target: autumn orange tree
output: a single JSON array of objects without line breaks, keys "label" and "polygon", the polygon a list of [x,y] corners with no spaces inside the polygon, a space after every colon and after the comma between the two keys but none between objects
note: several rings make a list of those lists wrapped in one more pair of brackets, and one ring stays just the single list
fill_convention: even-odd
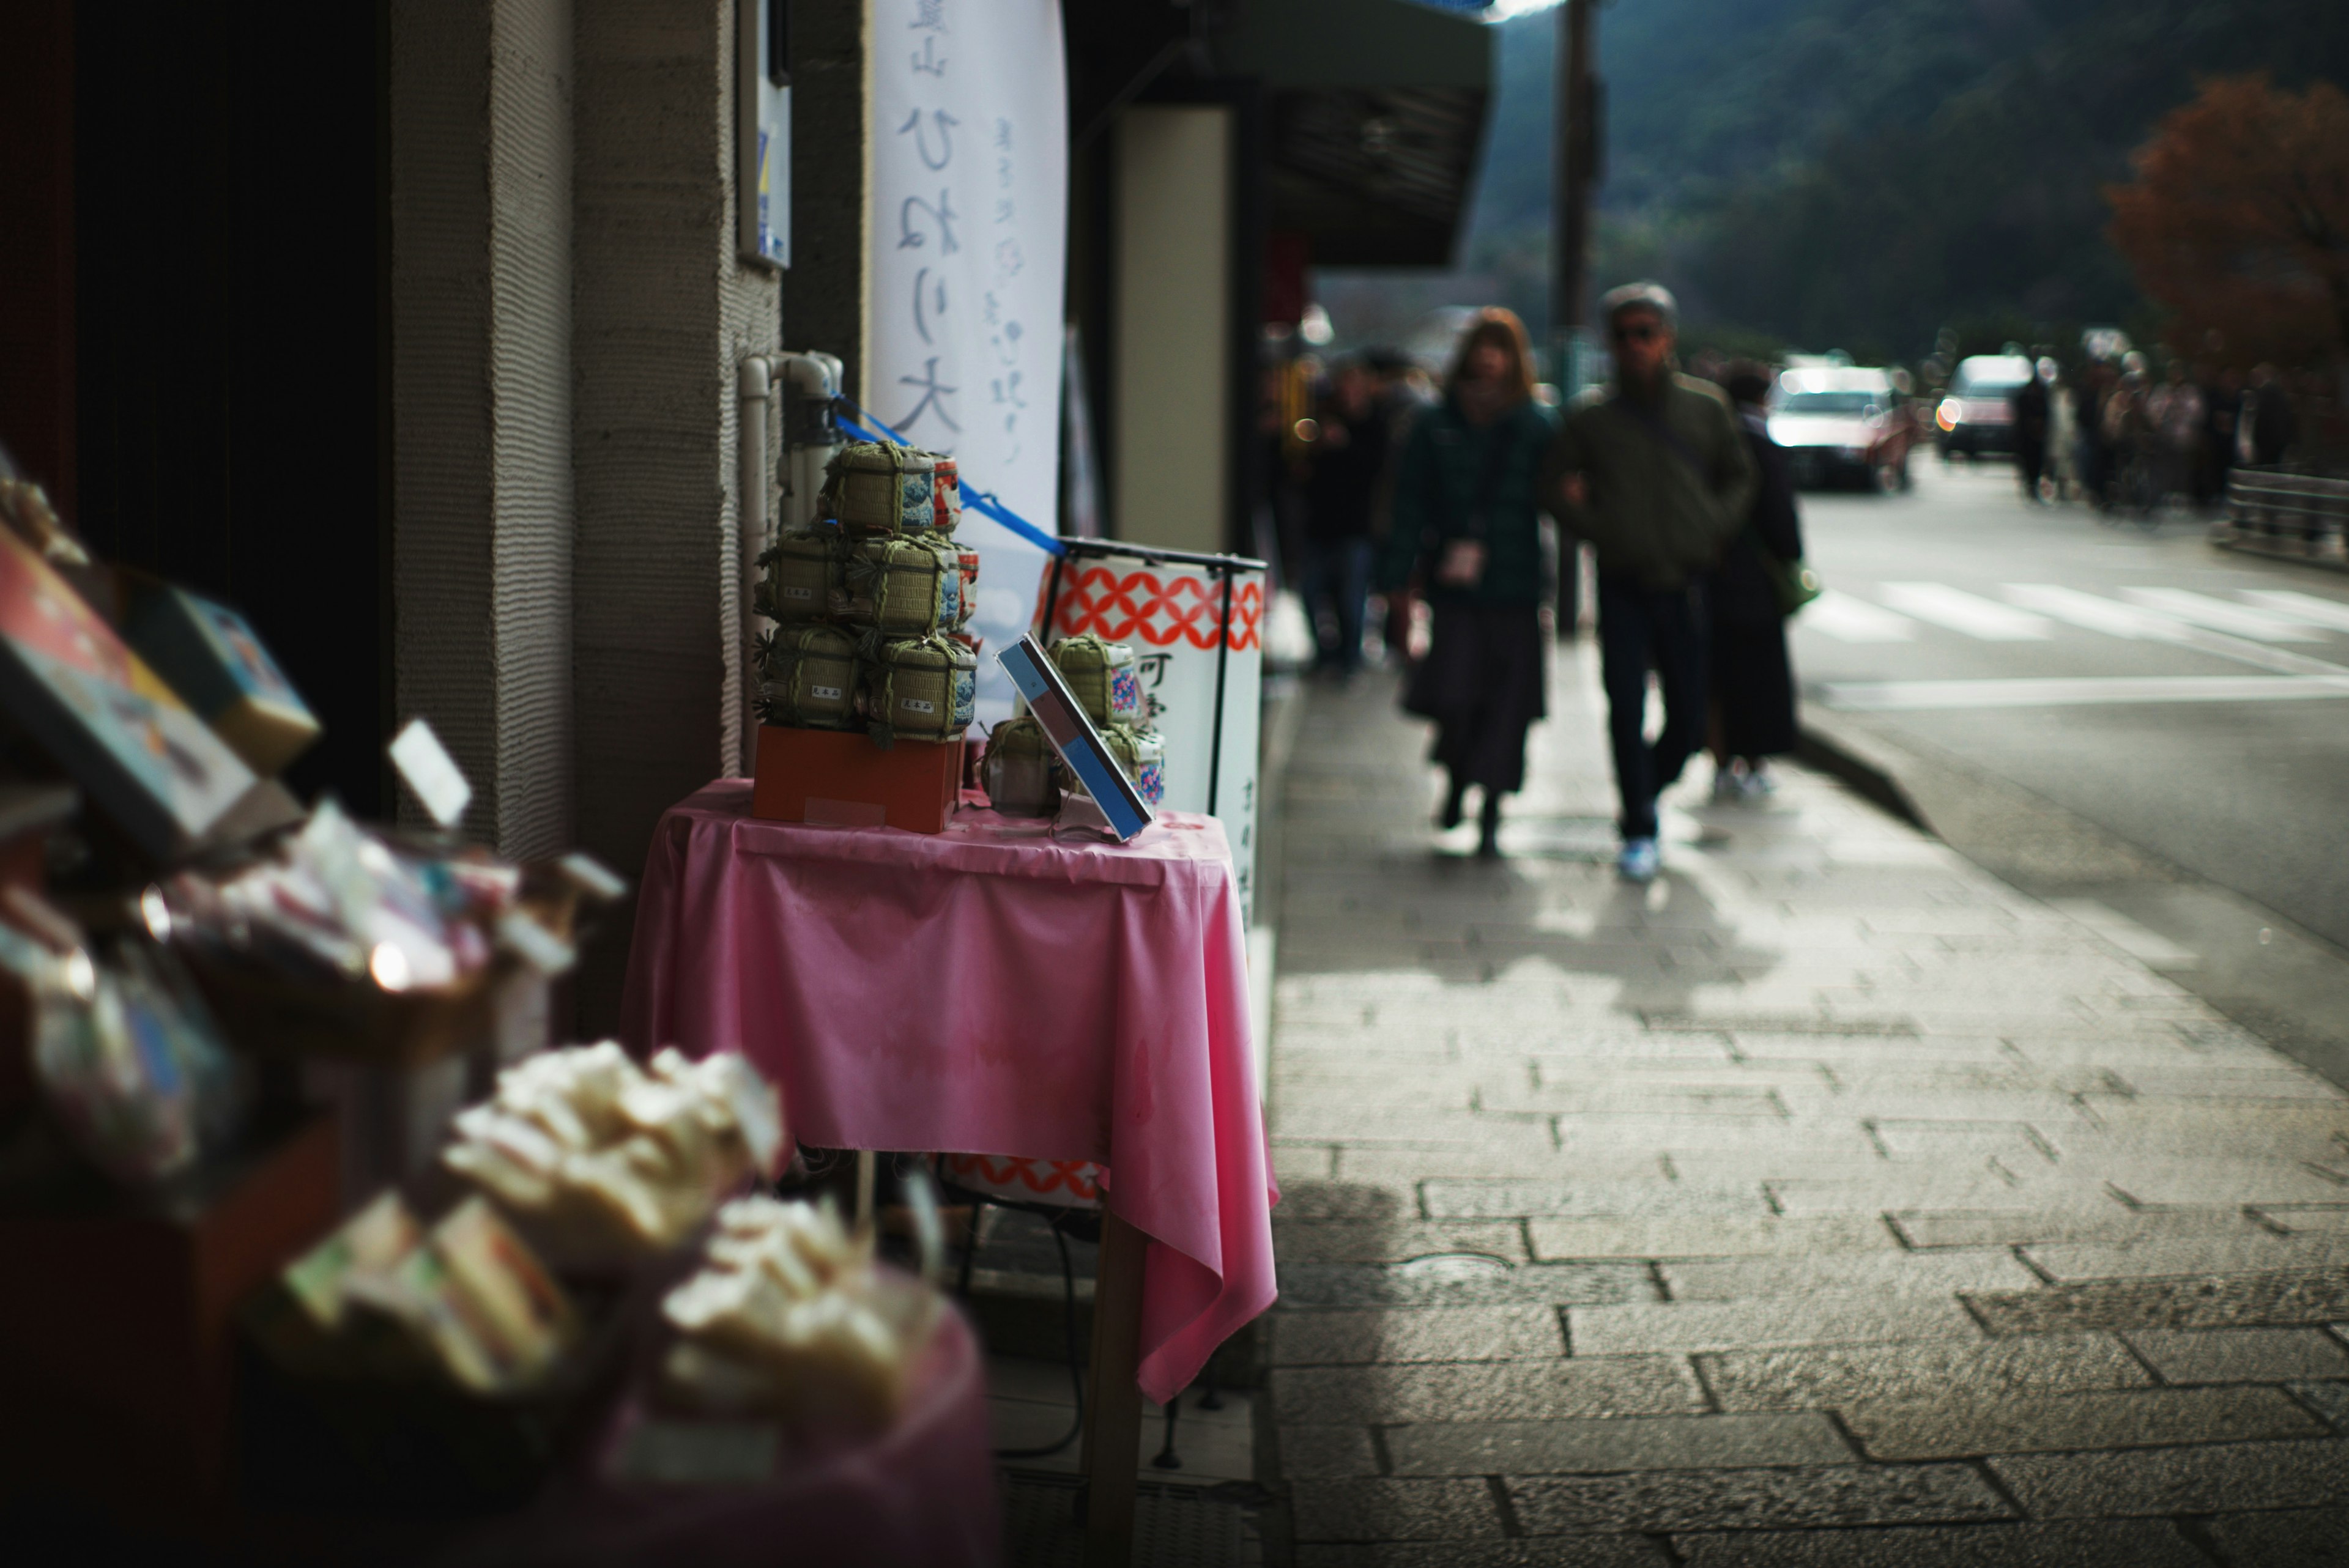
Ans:
[{"label": "autumn orange tree", "polygon": [[2107,234],[2133,268],[2143,292],[2168,313],[2172,346],[2199,355],[2217,334],[2225,357],[2241,363],[2262,358],[2299,366],[2341,365],[2349,353],[2349,97],[2326,81],[2294,95],[2257,75],[2205,80],[2197,97],[2167,117],[2133,157],[2136,179],[2105,190],[2114,213]]}]

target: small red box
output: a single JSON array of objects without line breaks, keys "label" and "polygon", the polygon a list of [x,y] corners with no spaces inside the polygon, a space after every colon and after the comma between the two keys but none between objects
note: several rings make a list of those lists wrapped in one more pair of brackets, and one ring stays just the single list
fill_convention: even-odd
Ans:
[{"label": "small red box", "polygon": [[956,802],[963,768],[964,742],[935,743],[900,739],[885,751],[864,733],[761,726],[758,735],[752,814],[761,819],[843,826],[890,826],[931,834],[943,830]]}]

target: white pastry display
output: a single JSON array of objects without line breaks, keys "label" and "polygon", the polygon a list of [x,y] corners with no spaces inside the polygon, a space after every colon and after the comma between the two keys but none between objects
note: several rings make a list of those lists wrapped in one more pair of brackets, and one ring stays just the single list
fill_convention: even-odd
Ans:
[{"label": "white pastry display", "polygon": [[670,1402],[710,1414],[760,1414],[870,1429],[887,1425],[900,1406],[911,1365],[934,1327],[936,1298],[927,1288],[874,1267],[871,1241],[852,1238],[833,1209],[753,1197],[724,1205],[700,1270],[665,1297],[662,1316],[678,1336],[662,1363],[663,1395]]},{"label": "white pastry display", "polygon": [[442,1164],[487,1192],[523,1222],[591,1251],[602,1244],[626,1252],[657,1251],[679,1243],[698,1225],[719,1197],[751,1175],[772,1178],[783,1147],[781,1110],[776,1093],[741,1057],[721,1054],[696,1062],[666,1048],[641,1069],[616,1042],[539,1053],[501,1074],[492,1099],[459,1114]]}]

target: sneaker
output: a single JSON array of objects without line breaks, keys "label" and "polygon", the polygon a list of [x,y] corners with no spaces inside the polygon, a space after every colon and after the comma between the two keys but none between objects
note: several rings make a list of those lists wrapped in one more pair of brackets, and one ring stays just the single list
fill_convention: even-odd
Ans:
[{"label": "sneaker", "polygon": [[1777,787],[1775,778],[1758,764],[1754,764],[1741,777],[1739,782],[1740,792],[1747,799],[1764,799],[1776,792]]},{"label": "sneaker", "polygon": [[1747,789],[1740,775],[1732,767],[1719,767],[1714,770],[1711,791],[1711,799],[1714,804],[1733,803],[1744,798]]},{"label": "sneaker", "polygon": [[1660,852],[1657,840],[1651,836],[1630,839],[1625,841],[1619,857],[1619,874],[1627,881],[1644,882],[1652,881],[1658,873],[1660,866]]}]

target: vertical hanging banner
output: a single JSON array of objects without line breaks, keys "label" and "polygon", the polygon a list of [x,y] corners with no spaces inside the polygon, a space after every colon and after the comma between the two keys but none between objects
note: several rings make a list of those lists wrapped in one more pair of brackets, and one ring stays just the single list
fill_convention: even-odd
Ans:
[{"label": "vertical hanging banner", "polygon": [[[965,490],[991,490],[1009,510],[1049,532],[1057,531],[1067,165],[1066,93],[1059,0],[874,0],[874,150],[871,355],[861,401],[912,444],[955,457]],[[990,726],[1011,715],[1013,687],[992,658],[1030,629],[1046,554],[978,511],[966,508],[957,538],[981,554],[973,633],[982,639],[978,717]]]}]

